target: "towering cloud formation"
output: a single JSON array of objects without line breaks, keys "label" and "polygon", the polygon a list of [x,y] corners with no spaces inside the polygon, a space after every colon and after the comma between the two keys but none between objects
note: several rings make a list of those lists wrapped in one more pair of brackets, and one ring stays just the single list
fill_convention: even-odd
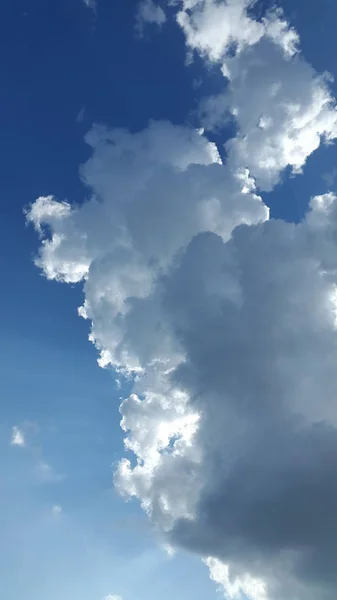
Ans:
[{"label": "towering cloud formation", "polygon": [[86,138],[94,151],[80,173],[92,192],[92,198],[77,208],[49,197],[37,199],[26,214],[41,236],[41,248],[36,262],[48,278],[69,282],[83,281],[85,301],[78,313],[92,322],[91,338],[100,352],[100,363],[134,378],[133,394],[120,405],[126,448],[134,452],[136,463],[121,459],[114,482],[125,495],[137,496],[158,529],[170,544],[187,548],[203,557],[214,580],[221,584],[230,598],[246,596],[252,600],[331,600],[335,598],[337,431],[337,245],[337,199],[331,192],[311,199],[309,212],[298,225],[268,219],[268,210],[256,190],[254,179],[262,189],[271,189],[286,166],[298,172],[323,138],[331,141],[336,135],[336,109],[329,93],[327,79],[318,76],[297,52],[298,37],[278,11],[257,22],[249,11],[252,3],[185,0],[177,17],[186,34],[187,44],[211,60],[220,61],[229,83],[220,99],[237,120],[239,134],[228,143],[228,161],[222,165],[217,149],[201,133],[164,122],[154,123],[138,134],[95,127]]}]

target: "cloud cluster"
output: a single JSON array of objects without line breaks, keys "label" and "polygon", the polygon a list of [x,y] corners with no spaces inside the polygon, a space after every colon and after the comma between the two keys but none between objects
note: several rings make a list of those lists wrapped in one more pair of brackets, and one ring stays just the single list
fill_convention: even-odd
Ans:
[{"label": "cloud cluster", "polygon": [[[85,302],[79,313],[93,322],[92,337],[101,352],[101,365],[110,363],[127,371],[144,370],[157,356],[157,344],[166,345],[170,355],[174,353],[172,347],[174,343],[169,332],[162,331],[158,323],[162,318],[148,298],[156,277],[168,268],[174,255],[195,235],[204,230],[213,230],[227,240],[233,228],[242,223],[255,223],[268,218],[268,210],[256,194],[253,182],[244,168],[233,175],[229,169],[221,163],[216,147],[196,131],[162,122],[149,124],[148,129],[133,135],[124,130],[109,131],[101,127],[95,127],[86,138],[93,149],[93,156],[82,170],[82,177],[95,191],[93,199],[77,208],[49,197],[39,198],[30,209],[27,216],[42,236],[42,243],[37,264],[43,268],[47,277],[73,283],[85,279]],[[139,323],[132,323],[134,311],[143,312]],[[109,316],[109,324],[103,318],[105,307]]]},{"label": "cloud cluster", "polygon": [[228,161],[223,165],[217,149],[202,132],[164,122],[153,123],[138,133],[95,126],[86,138],[93,154],[80,173],[91,192],[91,198],[78,207],[49,197],[39,198],[26,213],[42,239],[36,263],[48,278],[71,283],[83,281],[85,300],[78,313],[92,322],[90,338],[99,350],[101,367],[110,365],[133,380],[133,392],[120,407],[126,447],[136,460],[122,459],[115,474],[115,483],[123,494],[137,497],[168,544],[184,547],[203,556],[212,576],[230,598],[258,600],[334,600],[335,594],[337,436],[337,198],[332,192],[312,198],[309,211],[298,225],[269,219],[269,212],[255,188],[255,178],[261,188],[271,189],[287,166],[299,172],[307,157],[318,147],[321,137],[331,140],[335,137],[336,113],[326,78],[317,75],[297,52],[298,38],[278,10],[257,22],[250,11],[252,3],[185,0],[177,17],[190,45],[211,60],[221,60],[230,84],[223,97],[239,126],[238,135],[227,145]]},{"label": "cloud cluster", "polygon": [[230,161],[236,166],[243,165],[247,167],[261,189],[270,191],[279,180],[281,172],[289,165],[294,173],[300,173],[308,157],[320,144],[321,139],[329,143],[337,137],[337,115],[335,102],[331,96],[328,85],[331,78],[329,74],[318,75],[300,54],[298,34],[289,26],[279,8],[269,12],[259,22],[247,11],[256,3],[246,0],[229,0],[225,3],[214,0],[185,0],[182,10],[177,13],[177,20],[185,35],[188,48],[199,53],[208,60],[219,64],[224,78],[224,91],[217,95],[206,98],[201,102],[200,113],[204,126],[209,130],[223,125],[224,121],[230,117],[236,122],[238,133],[226,146]]},{"label": "cloud cluster", "polygon": [[267,13],[259,22],[249,11],[256,5],[256,0],[229,0],[225,1],[209,0],[181,0],[180,9],[177,13],[177,22],[183,30],[186,37],[186,43],[192,51],[197,51],[210,61],[219,61],[224,60],[234,54],[239,55],[248,48],[254,46],[265,37],[280,46],[285,56],[290,57],[296,53],[299,40],[297,32],[289,26],[280,9],[275,9]]}]

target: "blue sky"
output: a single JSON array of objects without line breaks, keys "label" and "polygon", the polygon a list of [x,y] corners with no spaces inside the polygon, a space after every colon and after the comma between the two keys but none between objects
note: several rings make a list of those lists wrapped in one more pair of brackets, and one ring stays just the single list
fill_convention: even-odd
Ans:
[{"label": "blue sky", "polygon": [[[77,309],[92,292],[73,280],[69,285],[47,280],[33,262],[39,250],[39,240],[32,226],[25,224],[24,209],[40,196],[51,196],[79,206],[94,193],[100,194],[99,166],[79,168],[99,150],[90,148],[83,138],[96,122],[112,129],[124,127],[133,135],[147,128],[149,121],[165,121],[192,129],[202,126],[198,109],[203,97],[223,93],[224,79],[217,64],[195,49],[193,62],[186,64],[186,35],[175,19],[177,7],[161,3],[168,20],[161,26],[145,23],[141,38],[134,25],[141,4],[133,0],[98,0],[94,10],[80,0],[19,1],[2,5],[1,34],[2,91],[0,101],[2,142],[2,197],[0,266],[2,282],[0,301],[2,321],[0,378],[2,403],[0,426],[1,466],[0,523],[0,581],[5,599],[12,600],[22,596],[28,600],[102,600],[110,594],[126,600],[185,599],[205,600],[222,596],[199,557],[215,556],[223,561],[228,553],[215,555],[200,542],[188,542],[175,531],[167,540],[164,519],[149,520],[139,504],[148,500],[138,489],[127,503],[112,486],[113,467],[134,448],[124,451],[119,406],[132,389],[132,380],[121,377],[121,387],[117,386],[113,368],[99,369],[97,348],[87,340],[92,320],[98,349],[111,348],[105,337],[110,321],[99,318],[98,311],[86,321],[78,317]],[[302,221],[312,196],[336,191],[337,148],[334,143],[307,153],[302,175],[291,175],[291,163],[280,169],[280,181],[269,189],[257,180],[258,188],[273,217],[289,223]],[[336,3],[324,0],[319,5],[301,0],[281,0],[286,18],[299,34],[303,57],[318,73],[328,71],[337,77]],[[206,131],[207,140],[215,141],[222,155],[224,143],[234,134],[234,124],[226,119],[219,129]],[[146,431],[148,421],[132,416],[132,405],[123,414],[133,431]],[[249,584],[231,598],[280,600],[277,586],[274,596],[249,595]],[[164,168],[157,177],[164,182],[158,196],[165,198],[166,189],[176,184]],[[136,327],[135,340],[130,332],[133,348],[139,348],[140,340],[153,335]],[[253,559],[241,562],[232,558],[239,574],[255,565]],[[168,493],[178,497],[179,486],[168,471]],[[260,2],[252,9],[258,20],[271,3]],[[17,427],[25,442],[11,444],[13,427]],[[246,216],[237,224],[263,222],[260,212],[255,221]],[[180,548],[173,557],[166,552],[165,544]],[[328,83],[332,96],[337,94],[336,82]],[[189,184],[179,180],[178,192]],[[208,178],[195,181],[200,189]],[[212,578],[226,588],[211,569]],[[192,236],[208,228],[201,225]],[[209,481],[204,489],[205,499],[210,488]],[[163,136],[161,148],[170,145]],[[140,385],[139,397],[147,392]],[[116,360],[112,367],[124,366]],[[45,219],[52,231],[54,224]]]},{"label": "blue sky", "polygon": [[[35,235],[24,223],[23,207],[39,196],[51,192],[80,203],[86,193],[78,174],[79,166],[90,154],[82,137],[94,121],[140,129],[151,118],[171,117],[178,122],[183,120],[193,102],[192,77],[184,70],[184,40],[173,30],[175,40],[168,53],[166,43],[158,36],[143,42],[136,39],[134,26],[137,2],[101,2],[97,16],[80,1],[53,0],[48,3],[37,1],[4,5],[1,38],[3,93],[1,100],[1,127],[4,143],[2,178],[4,208],[1,221],[1,270],[4,293],[0,296],[3,325],[1,340],[1,385],[2,407],[1,430],[2,496],[1,587],[8,600],[22,596],[34,600],[100,599],[109,594],[119,594],[126,598],[156,598],[164,593],[182,598],[190,580],[196,581],[194,556],[178,562],[159,549],[149,526],[137,506],[126,504],[114,493],[112,485],[112,464],[121,457],[123,447],[118,408],[121,392],[117,390],[112,375],[98,368],[96,350],[87,341],[88,325],[77,317],[76,309],[82,301],[81,289],[44,281],[31,260],[37,249]],[[12,425],[19,424],[29,431],[32,423],[28,450],[9,446]],[[205,569],[200,565],[196,594],[215,594]],[[46,482],[38,467],[40,462],[50,465],[57,476]],[[61,516],[53,519],[52,508],[62,506]],[[178,98],[171,87],[178,82],[182,92]],[[80,123],[76,119],[83,108],[85,112]]]}]

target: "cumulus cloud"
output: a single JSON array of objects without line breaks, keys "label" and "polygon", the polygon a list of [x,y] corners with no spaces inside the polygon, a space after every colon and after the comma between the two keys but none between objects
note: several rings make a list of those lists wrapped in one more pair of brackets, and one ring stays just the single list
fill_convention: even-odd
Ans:
[{"label": "cumulus cloud", "polygon": [[139,4],[138,12],[136,18],[136,27],[139,33],[142,34],[146,24],[152,24],[156,25],[160,27],[166,22],[166,15],[162,7],[157,4],[152,0],[142,0]]},{"label": "cumulus cloud", "polygon": [[[86,300],[79,313],[93,322],[92,338],[101,350],[101,365],[109,364],[131,371],[145,368],[157,355],[156,345],[159,340],[173,351],[174,340],[160,326],[161,317],[154,304],[147,300],[156,277],[167,269],[174,254],[196,234],[205,229],[211,229],[228,239],[234,226],[241,223],[254,223],[268,218],[268,210],[256,194],[253,182],[243,168],[233,175],[221,162],[215,145],[207,141],[199,132],[162,122],[150,124],[148,129],[133,135],[123,130],[109,131],[98,126],[86,137],[93,150],[93,155],[82,171],[83,180],[96,190],[92,200],[77,208],[49,197],[38,199],[27,214],[28,220],[33,223],[42,237],[42,245],[36,263],[43,268],[47,277],[72,283],[85,280]],[[104,305],[108,307],[111,317],[108,324],[102,321],[100,315]],[[133,303],[143,314],[140,321],[133,324]],[[151,314],[152,332],[147,329],[145,345],[144,332]]]},{"label": "cumulus cloud", "polygon": [[226,66],[233,74],[223,107],[230,106],[230,111],[236,122],[239,129],[238,136],[227,143],[228,158],[235,164],[246,164],[261,189],[270,191],[279,181],[281,172],[289,166],[294,174],[301,173],[307,159],[319,146],[322,140],[328,143],[337,137],[337,115],[335,102],[329,91],[329,77],[325,74],[319,76],[301,56],[285,61],[278,47],[268,41],[263,41],[252,51],[229,60]]},{"label": "cumulus cloud", "polygon": [[234,48],[240,52],[243,48],[254,44],[260,40],[264,33],[264,25],[249,17],[247,11],[248,7],[254,3],[249,0],[228,0],[228,2],[218,2],[214,0],[183,0],[181,8],[177,14],[177,21],[185,33],[187,46],[192,50],[196,50],[209,60],[217,61],[226,56]]},{"label": "cumulus cloud", "polygon": [[210,129],[222,127],[229,118],[234,119],[238,128],[238,135],[226,145],[229,159],[237,165],[245,165],[261,189],[270,191],[279,180],[281,172],[289,165],[295,174],[300,173],[309,155],[319,147],[321,140],[329,142],[337,137],[337,115],[335,102],[330,93],[328,84],[331,78],[328,74],[318,75],[299,53],[299,37],[295,30],[289,26],[280,9],[271,10],[258,22],[249,11],[256,3],[244,0],[230,0],[226,3],[215,0],[186,0],[177,15],[177,20],[185,35],[188,48],[198,52],[207,60],[218,63],[224,76],[224,92],[201,101],[200,112],[204,126]]},{"label": "cumulus cloud", "polygon": [[[336,551],[337,393],[337,197],[331,192],[312,198],[308,212],[298,224],[269,219],[269,211],[257,192],[254,177],[263,189],[271,189],[287,165],[298,171],[320,142],[320,137],[334,138],[335,110],[326,79],[317,75],[297,52],[297,34],[286,24],[278,11],[257,22],[248,10],[253,3],[184,0],[182,10],[194,31],[203,24],[203,11],[211,11],[207,24],[219,19],[224,10],[233,28],[213,52],[199,35],[195,47],[216,61],[226,59],[226,76],[231,78],[225,101],[239,123],[238,135],[227,145],[228,159],[223,165],[216,147],[199,131],[165,122],[151,122],[146,130],[131,134],[128,130],[96,127],[86,137],[93,154],[81,170],[81,177],[91,191],[91,198],[79,206],[42,196],[27,210],[27,220],[33,224],[42,240],[36,263],[49,279],[83,283],[85,301],[78,314],[91,322],[90,338],[99,351],[101,367],[110,365],[133,380],[133,391],[120,406],[126,449],[134,454],[135,460],[121,459],[115,474],[115,483],[123,495],[137,497],[167,544],[198,553],[209,568],[211,576],[229,598],[262,600],[334,600],[336,587],[335,560]],[[261,155],[263,144],[267,144],[269,162]],[[258,113],[259,93],[264,103]],[[249,103],[243,96],[251,89]]]},{"label": "cumulus cloud", "polygon": [[25,445],[25,439],[23,431],[17,426],[13,426],[12,429],[11,441],[10,444],[14,446],[24,447]]},{"label": "cumulus cloud", "polygon": [[208,60],[213,61],[224,60],[233,54],[239,54],[248,48],[257,44],[262,38],[266,37],[280,46],[285,56],[289,57],[296,53],[299,38],[297,32],[287,24],[280,9],[275,9],[267,13],[261,21],[256,20],[249,11],[255,6],[257,0],[229,0],[225,1],[209,0],[183,0],[180,4],[181,9],[177,13],[177,22],[183,30],[186,37],[186,43],[190,50],[197,51]]}]

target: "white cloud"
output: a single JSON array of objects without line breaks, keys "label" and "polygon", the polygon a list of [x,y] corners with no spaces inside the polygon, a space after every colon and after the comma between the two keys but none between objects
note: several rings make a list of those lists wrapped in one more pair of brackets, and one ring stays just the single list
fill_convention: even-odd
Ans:
[{"label": "white cloud", "polygon": [[13,426],[12,428],[11,445],[15,446],[24,447],[25,445],[25,439],[23,431],[18,427],[17,426]]},{"label": "white cloud", "polygon": [[285,57],[290,57],[296,54],[299,41],[299,37],[296,31],[288,25],[280,9],[274,9],[270,11],[260,20],[256,20],[250,11],[256,5],[256,0],[229,0],[225,1],[211,0],[182,0],[181,7],[176,16],[177,20],[185,35],[188,48],[192,51],[197,51],[206,59],[212,61],[221,61],[225,63],[227,58],[233,54],[237,55],[260,42],[264,37],[270,39],[281,48]]},{"label": "white cloud", "polygon": [[[92,200],[73,210],[51,199],[40,200],[28,215],[42,235],[42,253],[38,262],[49,276],[51,260],[55,277],[68,281],[77,264],[88,264],[84,275],[85,304],[81,313],[92,321],[92,338],[101,352],[101,363],[143,374],[134,381],[134,393],[121,404],[122,426],[126,433],[126,448],[136,453],[137,465],[122,460],[114,480],[123,493],[136,496],[172,546],[180,545],[227,564],[231,589],[254,590],[261,580],[272,600],[283,598],[279,589],[286,590],[288,599],[313,600],[316,587],[331,574],[326,562],[335,535],[332,523],[335,498],[333,466],[326,457],[335,455],[336,397],[336,253],[334,232],[337,225],[337,201],[333,194],[313,198],[308,216],[299,226],[267,219],[268,213],[245,172],[236,172],[219,163],[216,152],[203,136],[187,129],[158,123],[137,134],[95,129],[89,137],[94,153],[81,174],[94,191]],[[47,252],[49,234],[59,236],[61,244]]]},{"label": "white cloud", "polygon": [[217,61],[225,57],[234,44],[239,52],[247,46],[255,44],[264,34],[264,25],[249,17],[247,13],[247,8],[254,3],[249,0],[229,0],[225,3],[214,0],[183,0],[182,9],[177,14],[177,21],[185,33],[187,46],[192,50],[196,50],[210,60]]},{"label": "white cloud", "polygon": [[[268,217],[268,211],[254,191],[254,185],[244,170],[239,170],[234,176],[221,164],[216,148],[196,131],[161,122],[150,124],[148,129],[133,135],[123,130],[110,131],[96,127],[87,138],[95,151],[82,172],[82,177],[105,202],[100,203],[94,198],[80,208],[75,209],[50,197],[38,199],[26,216],[42,235],[42,243],[37,264],[42,267],[48,278],[74,282],[85,279],[86,301],[79,314],[93,321],[92,339],[102,351],[101,364],[113,363],[115,367],[131,369],[143,368],[153,360],[153,346],[159,340],[169,348],[173,343],[169,334],[159,330],[154,319],[152,333],[147,330],[145,346],[143,325],[147,328],[145,319],[149,313],[160,321],[161,317],[155,306],[141,301],[146,298],[158,273],[167,268],[176,252],[190,240],[192,236],[208,227],[228,239],[235,224],[260,222]],[[138,299],[138,309],[144,313],[136,328],[128,322],[132,312],[132,298]],[[111,317],[108,324],[99,318],[104,305],[109,307]]]},{"label": "white cloud", "polygon": [[245,596],[249,600],[267,600],[265,584],[262,580],[255,579],[246,573],[242,579],[237,577],[233,580],[231,580],[228,566],[215,558],[210,557],[204,560],[205,564],[209,567],[211,579],[216,583],[219,584],[219,589],[224,592],[225,596],[230,600],[241,599]]},{"label": "white cloud", "polygon": [[54,505],[52,508],[52,515],[56,518],[60,516],[62,512],[62,507],[59,505]]},{"label": "white cloud", "polygon": [[234,117],[239,128],[238,136],[227,143],[227,147],[233,164],[245,164],[262,189],[271,190],[279,180],[281,172],[289,165],[294,173],[300,173],[308,157],[319,147],[321,140],[329,142],[337,136],[337,115],[335,102],[329,91],[327,76],[318,76],[309,64],[300,57],[285,61],[278,47],[266,40],[250,51],[227,61],[227,68],[233,74],[223,107],[227,106]]},{"label": "white cloud", "polygon": [[[337,198],[332,192],[312,198],[308,213],[299,224],[268,219],[268,210],[256,191],[252,174],[263,188],[271,190],[287,165],[298,171],[323,138],[334,138],[336,109],[330,98],[327,80],[318,76],[296,51],[297,35],[276,12],[257,23],[247,11],[248,3],[184,0],[184,12],[191,28],[189,43],[211,59],[224,60],[230,86],[224,100],[239,124],[239,134],[228,145],[228,162],[222,164],[216,147],[200,132],[160,121],[137,133],[95,127],[87,137],[93,155],[80,172],[83,180],[92,190],[92,198],[77,208],[48,196],[37,200],[26,214],[42,238],[37,264],[48,278],[69,282],[83,282],[85,301],[79,315],[91,320],[91,338],[100,352],[100,362],[133,377],[133,392],[120,406],[126,448],[137,460],[122,459],[115,474],[115,484],[127,496],[136,496],[169,546],[186,548],[202,556],[213,577],[230,599],[245,595],[251,600],[334,600],[337,582],[334,557],[337,550],[336,505],[337,395]],[[229,22],[234,30],[224,29],[222,42],[215,21]],[[238,51],[234,57],[229,57],[231,43],[236,42]]]},{"label": "white cloud", "polygon": [[[336,249],[332,240],[336,225],[337,199],[331,195],[314,198],[308,218],[299,226],[273,221],[236,231],[232,240],[225,243],[213,234],[202,234],[193,240],[170,276],[160,288],[167,319],[174,327],[183,351],[183,360],[168,381],[151,380],[142,401],[132,396],[122,404],[123,427],[130,432],[126,445],[139,457],[135,468],[125,461],[121,463],[115,482],[128,494],[138,496],[156,524],[169,532],[169,541],[205,555],[210,554],[229,566],[228,577],[222,584],[235,596],[240,590],[251,598],[272,598],[317,598],[317,591],[331,575],[327,562],[335,534],[331,530],[337,493],[333,479],[334,463],[326,462],[326,456],[334,456],[337,446],[335,398],[337,383],[335,372],[336,351]],[[188,428],[185,436],[174,421],[174,410],[193,427]],[[334,586],[325,593],[327,598],[334,598]],[[152,391],[161,385],[162,397]]]},{"label": "white cloud", "polygon": [[335,102],[329,92],[329,75],[318,75],[299,53],[299,38],[297,33],[287,22],[279,9],[271,10],[258,22],[248,10],[256,3],[244,0],[230,0],[226,3],[215,0],[184,1],[184,8],[177,15],[177,20],[185,34],[187,46],[191,49],[197,51],[208,60],[218,62],[225,78],[223,93],[201,100],[200,114],[206,127],[210,129],[224,126],[230,116],[236,121],[239,130],[237,136],[226,145],[233,164],[246,166],[261,189],[270,191],[279,180],[281,172],[289,165],[295,173],[300,173],[309,155],[320,146],[321,140],[329,142],[337,137],[337,114]]},{"label": "white cloud", "polygon": [[110,595],[112,594],[106,596],[105,595],[104,600],[122,600],[121,596],[117,595]]},{"label": "white cloud", "polygon": [[160,27],[166,22],[166,16],[164,11],[161,6],[157,4],[152,0],[140,0],[139,6],[136,18],[136,27],[140,34],[142,34],[145,24],[152,24],[156,25]]}]

